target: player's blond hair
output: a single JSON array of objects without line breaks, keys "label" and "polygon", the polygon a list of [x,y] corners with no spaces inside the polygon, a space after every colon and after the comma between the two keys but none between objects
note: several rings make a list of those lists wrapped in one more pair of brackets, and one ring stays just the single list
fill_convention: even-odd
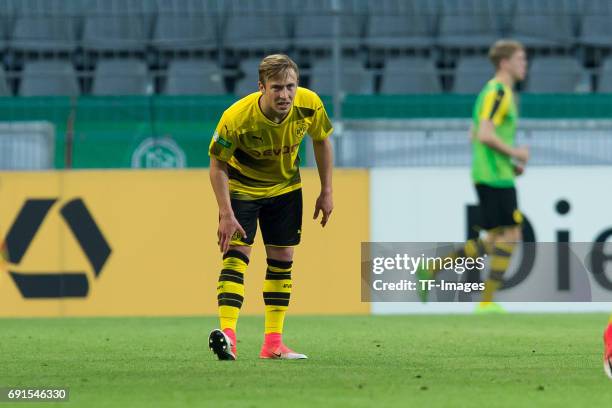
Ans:
[{"label": "player's blond hair", "polygon": [[297,64],[290,58],[286,55],[282,54],[275,54],[264,57],[259,66],[259,81],[265,85],[266,81],[279,75],[280,74],[285,74],[290,68],[294,71],[298,80],[299,78],[299,72]]},{"label": "player's blond hair", "polygon": [[514,40],[509,40],[503,39],[495,42],[491,47],[488,54],[489,59],[494,66],[496,70],[499,69],[501,61],[509,59],[519,50],[524,50],[523,44],[519,42]]}]

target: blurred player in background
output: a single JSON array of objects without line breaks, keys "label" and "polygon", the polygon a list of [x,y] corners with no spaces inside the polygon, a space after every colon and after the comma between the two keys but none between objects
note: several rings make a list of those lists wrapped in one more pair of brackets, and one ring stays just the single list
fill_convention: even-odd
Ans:
[{"label": "blurred player in background", "polygon": [[209,149],[211,182],[219,207],[218,239],[223,258],[223,265],[217,287],[220,328],[212,331],[209,337],[209,346],[220,360],[236,360],[236,325],[244,294],[243,281],[259,221],[266,252],[268,265],[263,290],[265,309],[265,334],[260,358],[303,359],[305,355],[294,352],[284,345],[282,338],[284,317],[289,304],[292,285],[291,277],[294,248],[300,242],[302,218],[302,198],[298,150],[305,133],[311,136],[321,184],[321,192],[315,204],[314,220],[322,213],[321,225],[325,226],[333,209],[332,192],[332,148],[328,137],[334,130],[321,100],[314,92],[298,86],[299,74],[297,65],[286,55],[269,55],[262,60],[259,67],[259,91],[242,98],[224,112],[214,134]]},{"label": "blurred player in background", "polygon": [[[499,40],[489,49],[489,58],[496,71],[494,78],[488,81],[478,96],[473,111],[471,136],[473,148],[472,178],[478,196],[481,215],[481,229],[486,231],[486,237],[467,241],[464,246],[446,257],[478,257],[488,254],[490,258],[490,271],[477,312],[503,312],[500,306],[492,302],[494,294],[501,285],[504,272],[508,268],[516,243],[521,240],[522,215],[518,209],[514,177],[522,174],[529,159],[528,147],[514,147],[518,115],[513,93],[515,83],[524,79],[527,71],[527,61],[524,47],[519,42],[507,40]],[[418,275],[420,280],[431,279],[440,271],[420,269]],[[426,300],[427,292],[421,291],[422,300]]]}]

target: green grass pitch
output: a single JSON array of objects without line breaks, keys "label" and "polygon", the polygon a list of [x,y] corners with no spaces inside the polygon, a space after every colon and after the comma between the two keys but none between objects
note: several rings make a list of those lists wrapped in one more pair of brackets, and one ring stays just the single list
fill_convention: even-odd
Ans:
[{"label": "green grass pitch", "polygon": [[[262,361],[257,358],[262,337],[263,318],[243,316],[239,323],[238,362],[222,362],[215,360],[207,347],[207,334],[218,322],[215,317],[153,318],[0,319],[0,387],[70,386],[70,403],[34,403],[27,406],[134,407],[281,407],[373,407],[417,406],[430,407],[560,407],[609,407],[612,403],[612,382],[604,376],[602,368],[602,335],[608,316],[604,314],[577,314],[513,315],[497,316],[389,316],[315,317],[289,316],[286,323],[285,342],[297,351],[307,353],[311,359],[303,361]],[[0,402],[0,408],[12,405]]]}]

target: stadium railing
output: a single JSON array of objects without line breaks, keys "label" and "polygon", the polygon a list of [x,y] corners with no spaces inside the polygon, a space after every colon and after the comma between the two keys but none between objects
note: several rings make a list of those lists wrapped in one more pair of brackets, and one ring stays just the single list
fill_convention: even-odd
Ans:
[{"label": "stadium railing", "polygon": [[[609,162],[597,155],[565,158],[563,146],[599,146],[594,133],[608,129],[604,121],[612,117],[608,83],[612,81],[608,30],[593,30],[612,18],[612,3],[606,0],[389,0],[224,0],[0,0],[0,106],[0,122],[48,121],[55,129],[53,168],[102,168],[135,166],[134,152],[147,146],[151,166],[181,164],[190,167],[208,166],[206,146],[220,113],[243,93],[256,89],[256,61],[268,52],[287,52],[300,64],[302,85],[326,84],[324,99],[337,127],[337,163],[344,166],[409,165],[428,163],[459,166],[466,158],[444,147],[449,139],[426,136],[423,142],[413,136],[415,120],[427,119],[432,132],[454,131],[454,118],[468,125],[477,85],[488,79],[490,67],[466,62],[479,59],[486,65],[486,49],[493,39],[510,36],[526,42],[535,74],[519,87],[521,91],[535,90],[547,94],[520,95],[520,117],[547,121],[553,136],[521,124],[522,135],[533,143],[548,139],[560,151],[558,159],[534,159],[534,164]],[[139,95],[98,97],[89,96],[97,87],[96,68],[108,59],[144,61],[148,83],[134,91]],[[63,97],[61,86],[21,99],[28,66],[46,60],[67,62],[75,72],[58,76],[58,81],[77,82],[79,96]],[[173,66],[191,61],[197,66],[205,66],[201,90],[215,95],[166,96],[170,89],[190,89],[167,84]],[[362,135],[375,125],[382,135],[376,140],[389,140],[397,149],[395,159],[381,152],[380,162],[353,152],[362,148]],[[365,73],[362,86],[345,85],[361,95],[350,94],[339,79],[347,71]],[[403,78],[423,77],[396,96],[393,84]],[[432,140],[440,142],[417,159],[403,150],[434,146]],[[458,69],[464,61],[474,74],[468,87],[463,82],[471,75]],[[315,68],[324,65],[330,69],[319,71],[332,81],[317,81]],[[598,120],[596,129],[579,130],[585,121]],[[185,158],[174,162],[172,150],[178,146]],[[467,149],[464,136],[457,134],[455,143]],[[542,81],[542,72],[553,80],[550,87]],[[57,88],[58,97],[39,95]],[[45,80],[53,80],[54,73],[45,71]],[[405,133],[390,133],[398,125]],[[313,163],[306,146],[302,152]],[[570,93],[558,95],[560,88]]]},{"label": "stadium railing", "polygon": [[[149,144],[152,156],[157,145],[161,150],[167,141],[172,139],[184,155],[186,167],[208,167],[208,143],[222,111],[235,100],[235,96],[157,96],[58,97],[0,98],[0,118],[11,123],[42,121],[52,124],[55,135],[53,168],[133,168],[134,156],[144,142]],[[379,96],[349,95],[344,102],[344,118],[336,123],[336,161],[338,165],[352,167],[434,165],[443,167],[469,164],[468,132],[474,95],[391,95]],[[591,94],[577,95],[528,95],[521,96],[520,105],[523,119],[519,123],[518,141],[535,147],[532,165],[612,164],[612,121],[612,95]],[[315,164],[306,142],[300,151],[309,166]],[[333,119],[334,114],[331,97],[323,97]]]}]

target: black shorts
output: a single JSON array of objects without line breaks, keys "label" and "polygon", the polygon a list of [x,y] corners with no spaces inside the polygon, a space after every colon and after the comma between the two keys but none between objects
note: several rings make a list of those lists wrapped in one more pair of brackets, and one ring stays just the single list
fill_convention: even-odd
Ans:
[{"label": "black shorts", "polygon": [[480,214],[481,219],[478,225],[485,230],[489,230],[500,227],[508,227],[522,224],[522,215],[518,209],[516,189],[514,187],[502,188],[493,187],[482,184],[476,184],[476,189],[479,200]]},{"label": "black shorts", "polygon": [[303,207],[301,188],[287,193],[279,196],[254,200],[245,200],[231,199],[231,204],[236,218],[247,234],[247,239],[232,239],[231,245],[252,245],[257,231],[257,221],[259,221],[263,239],[265,245],[278,246],[294,246],[300,243]]}]

